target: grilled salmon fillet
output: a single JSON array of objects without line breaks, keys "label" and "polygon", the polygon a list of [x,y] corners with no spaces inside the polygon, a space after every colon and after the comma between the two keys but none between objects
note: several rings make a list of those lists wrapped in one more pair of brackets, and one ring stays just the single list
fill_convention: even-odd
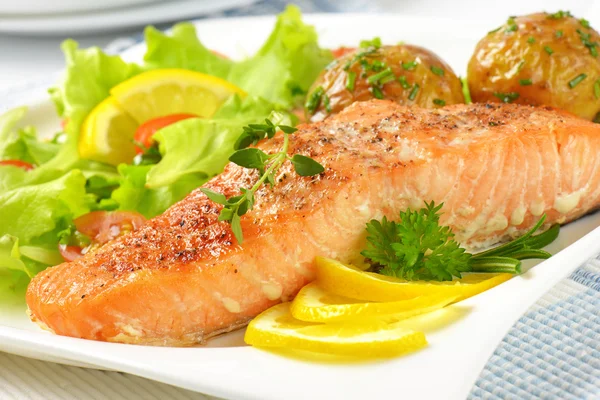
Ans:
[{"label": "grilled salmon fillet", "polygon": [[[557,110],[507,104],[456,105],[434,110],[403,107],[391,102],[376,100],[354,104],[323,122],[302,126],[293,136],[290,151],[310,156],[324,165],[326,171],[316,177],[299,177],[288,164],[280,168],[274,188],[266,186],[256,193],[256,208],[241,218],[245,241],[239,246],[228,224],[216,221],[221,207],[211,201],[198,189],[160,216],[148,221],[140,230],[121,237],[75,261],[50,268],[34,277],[28,289],[27,300],[32,320],[58,334],[87,339],[154,345],[182,346],[202,343],[206,338],[241,327],[260,312],[280,302],[291,299],[301,287],[313,279],[313,259],[317,254],[350,262],[357,259],[365,241],[365,225],[371,218],[397,217],[399,211],[409,207],[420,208],[424,201],[444,202],[442,222],[452,227],[459,241],[472,248],[490,245],[524,233],[546,212],[548,223],[564,223],[579,217],[600,205],[600,126]],[[250,187],[257,178],[257,173],[232,164],[204,186],[227,196],[238,195],[240,187]],[[281,148],[281,136],[258,144],[267,153]]]}]

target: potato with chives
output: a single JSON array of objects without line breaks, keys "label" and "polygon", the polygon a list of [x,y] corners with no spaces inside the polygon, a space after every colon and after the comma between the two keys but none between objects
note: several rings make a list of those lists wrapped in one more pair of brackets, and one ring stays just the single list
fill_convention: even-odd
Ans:
[{"label": "potato with chives", "polygon": [[322,120],[331,114],[335,114],[354,102],[370,100],[374,98],[391,100],[404,105],[414,105],[430,108],[438,108],[446,105],[464,102],[460,80],[446,63],[431,51],[417,46],[407,45],[381,46],[381,41],[377,38],[373,40],[361,43],[361,47],[336,59],[325,69],[309,91],[305,108],[307,118],[314,122]]},{"label": "potato with chives", "polygon": [[497,29],[488,33],[478,44],[468,66],[468,83],[473,102],[511,102],[534,105],[546,105],[563,109],[589,120],[600,118],[600,60],[599,53],[600,35],[592,28],[587,20],[574,18],[567,10],[554,13],[538,13],[520,17],[510,17],[504,25]]}]

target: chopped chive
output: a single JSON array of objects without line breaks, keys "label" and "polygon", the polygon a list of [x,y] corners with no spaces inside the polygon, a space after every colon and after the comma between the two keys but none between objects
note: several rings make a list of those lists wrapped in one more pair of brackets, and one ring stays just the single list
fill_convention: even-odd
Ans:
[{"label": "chopped chive", "polygon": [[514,18],[515,17],[510,17],[507,21],[507,28],[505,29],[505,33],[507,33],[514,32],[518,30],[518,26],[515,21]]},{"label": "chopped chive", "polygon": [[409,89],[411,86],[408,82],[406,77],[404,76],[400,76],[398,79],[399,82],[404,89]]},{"label": "chopped chive", "polygon": [[588,49],[593,57],[597,57],[598,55],[597,46],[599,45],[595,42],[591,42],[591,34],[587,33],[584,32],[579,29],[576,30],[579,35],[582,42]]},{"label": "chopped chive", "polygon": [[584,73],[582,73],[570,81],[569,82],[568,84],[570,88],[574,88],[575,87],[587,77],[588,76]]},{"label": "chopped chive", "polygon": [[436,75],[440,76],[444,76],[444,69],[436,66],[431,66],[431,71]]},{"label": "chopped chive", "polygon": [[548,54],[548,55],[552,55],[554,51],[548,46],[545,46],[544,49]]},{"label": "chopped chive", "polygon": [[349,71],[347,75],[346,84],[346,86],[347,90],[352,91],[350,92],[354,91],[356,78],[356,72],[352,71]]},{"label": "chopped chive", "polygon": [[380,81],[382,79],[394,74],[393,73],[390,67],[382,71],[367,78],[367,82],[370,84],[373,84]]},{"label": "chopped chive", "polygon": [[535,42],[535,38],[532,36],[530,36],[527,41],[529,44],[533,44]]},{"label": "chopped chive", "polygon": [[590,28],[590,24],[589,21],[583,18],[581,19],[579,20],[581,21],[579,21],[581,25],[585,28]]},{"label": "chopped chive", "polygon": [[594,45],[589,47],[590,54],[594,57],[598,57],[597,46],[595,43]]},{"label": "chopped chive", "polygon": [[548,19],[561,19],[566,17],[570,17],[572,16],[570,12],[568,11],[564,11],[560,10],[560,11],[554,13],[547,16]]},{"label": "chopped chive", "polygon": [[322,86],[318,86],[312,93],[309,97],[305,105],[305,106],[309,113],[314,114],[316,110],[319,106],[322,98],[325,93],[325,92]]},{"label": "chopped chive", "polygon": [[384,99],[384,97],[383,93],[380,88],[376,86],[372,86],[371,89],[373,94],[375,98],[380,99]]},{"label": "chopped chive", "polygon": [[420,86],[419,85],[415,83],[412,90],[411,91],[409,95],[408,99],[412,101],[413,100],[415,99],[418,92],[420,88]]},{"label": "chopped chive", "polygon": [[519,80],[520,85],[523,86],[527,86],[532,85],[532,80],[530,79],[523,79]]},{"label": "chopped chive", "polygon": [[380,85],[384,85],[389,82],[394,81],[396,79],[395,75],[392,74],[388,76],[383,78],[379,80]]},{"label": "chopped chive", "polygon": [[446,104],[445,100],[441,99],[434,99],[433,102],[436,105],[441,106],[445,106]]},{"label": "chopped chive", "polygon": [[519,98],[520,94],[517,92],[513,92],[503,93],[497,92],[493,95],[498,98],[503,101],[501,102],[507,103],[511,103],[517,99]]},{"label": "chopped chive", "polygon": [[488,32],[488,34],[490,34],[498,32],[502,27],[501,26],[497,28]]},{"label": "chopped chive", "polygon": [[563,31],[561,30],[559,30],[555,32],[555,37],[558,38],[562,37],[563,35]]},{"label": "chopped chive", "polygon": [[600,99],[600,79],[594,83],[594,92],[596,99]]},{"label": "chopped chive", "polygon": [[323,102],[325,109],[328,112],[326,113],[331,113],[332,109],[331,108],[329,95],[325,94],[323,96]]},{"label": "chopped chive", "polygon": [[404,70],[413,70],[417,67],[418,63],[415,61],[410,61],[412,62],[402,63],[402,66]]},{"label": "chopped chive", "polygon": [[380,71],[387,67],[387,64],[379,60],[374,60],[371,66],[371,69],[376,72]]}]

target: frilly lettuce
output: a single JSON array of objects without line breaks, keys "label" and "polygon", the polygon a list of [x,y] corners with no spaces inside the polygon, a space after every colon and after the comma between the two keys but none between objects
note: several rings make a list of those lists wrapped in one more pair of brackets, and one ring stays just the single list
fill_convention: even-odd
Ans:
[{"label": "frilly lettuce", "polygon": [[261,97],[277,105],[288,109],[297,105],[322,70],[332,59],[331,51],[319,48],[316,32],[313,27],[302,22],[300,10],[295,6],[288,6],[284,12],[279,15],[274,29],[268,39],[254,56],[239,62],[233,62],[213,53],[199,42],[194,26],[188,23],[177,24],[173,29],[171,35],[164,34],[151,27],[146,28],[147,52],[144,59],[148,68],[184,68],[217,76],[232,82],[252,95]]}]

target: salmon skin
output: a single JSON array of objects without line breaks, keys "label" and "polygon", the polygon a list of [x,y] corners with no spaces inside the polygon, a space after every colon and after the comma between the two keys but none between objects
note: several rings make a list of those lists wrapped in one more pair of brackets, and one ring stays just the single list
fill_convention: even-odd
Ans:
[{"label": "salmon skin", "polygon": [[[317,254],[347,262],[358,260],[366,239],[365,224],[372,218],[396,218],[401,209],[422,207],[424,201],[444,202],[441,223],[451,226],[461,244],[471,248],[487,246],[524,233],[545,213],[548,224],[573,220],[599,206],[600,186],[600,126],[557,110],[509,104],[454,105],[434,110],[404,107],[388,101],[376,100],[354,104],[322,122],[303,126],[292,136],[290,152],[308,155],[322,164],[326,171],[316,177],[299,177],[288,163],[279,170],[274,187],[265,186],[257,192],[255,208],[241,218],[245,241],[239,246],[228,224],[217,220],[221,206],[212,202],[198,189],[137,231],[121,237],[75,261],[50,268],[34,277],[28,289],[27,300],[32,320],[60,335],[97,340],[151,345],[184,346],[202,343],[206,338],[244,326],[254,316],[279,302],[292,299],[301,287],[314,279],[313,260]],[[238,194],[241,187],[250,187],[258,177],[256,172],[229,163],[224,172],[211,180],[204,187],[231,197]],[[257,146],[269,153],[279,150],[283,138],[276,137]]]}]

